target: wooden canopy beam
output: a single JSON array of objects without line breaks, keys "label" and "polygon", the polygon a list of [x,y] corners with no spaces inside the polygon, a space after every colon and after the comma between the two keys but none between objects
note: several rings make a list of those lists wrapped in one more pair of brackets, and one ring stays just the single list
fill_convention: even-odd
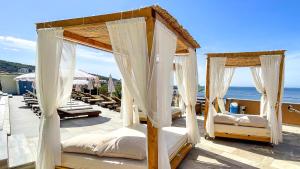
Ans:
[{"label": "wooden canopy beam", "polygon": [[75,42],[79,44],[87,46],[98,49],[103,50],[107,52],[112,52],[112,46],[89,38],[84,37],[74,33],[68,31],[64,31],[63,35],[65,39],[70,41]]},{"label": "wooden canopy beam", "polygon": [[228,53],[207,53],[207,56],[210,57],[225,57],[229,58],[234,57],[232,58],[241,57],[258,57],[262,55],[282,55],[284,54],[286,50],[276,50],[272,51],[265,51],[249,52],[244,52]]},{"label": "wooden canopy beam", "polygon": [[[158,6],[150,6],[144,8],[128,11],[102,15],[86,17],[70,19],[54,21],[50,22],[38,23],[36,25],[36,29],[50,28],[55,27],[61,27],[73,34],[77,34],[79,36],[73,35],[70,37],[65,38],[71,40],[72,40],[78,43],[89,46],[99,49],[107,51],[111,51],[109,46],[111,45],[110,40],[106,41],[101,41],[97,44],[97,39],[90,40],[90,36],[86,36],[90,33],[91,35],[99,30],[92,29],[97,25],[105,24],[106,22],[119,20],[124,19],[136,18],[140,17],[149,18],[153,18],[153,14],[157,15],[155,19],[160,21],[171,31],[178,37],[176,54],[185,54],[189,47],[195,49],[200,47],[196,40],[189,34],[187,30],[182,27],[174,17],[170,15],[167,11]],[[101,33],[107,34],[106,26]],[[89,40],[85,39],[88,38]]]},{"label": "wooden canopy beam", "polygon": [[147,7],[139,9],[130,11],[128,11],[115,13],[102,15],[86,17],[70,19],[54,21],[50,22],[38,23],[36,25],[36,29],[46,28],[57,27],[72,27],[85,25],[92,24],[99,24],[111,21],[134,18],[141,17],[151,17],[152,13],[152,8],[150,7]]},{"label": "wooden canopy beam", "polygon": [[251,52],[247,52],[229,53],[208,53],[207,56],[208,58],[219,57],[225,57],[227,58],[225,67],[252,67],[261,66],[260,60],[260,56],[263,55],[269,56],[276,55],[284,55],[285,51],[286,50],[276,50],[274,51],[265,51]]},{"label": "wooden canopy beam", "polygon": [[[184,44],[186,47],[186,48],[190,47],[191,48],[195,48],[181,35],[183,34],[181,34],[177,31],[170,25],[164,20],[166,19],[164,19],[158,14],[156,14],[156,19],[163,23],[163,24],[177,36],[178,40],[179,40],[184,43]],[[184,50],[182,51],[184,51],[188,50],[186,49]]]}]

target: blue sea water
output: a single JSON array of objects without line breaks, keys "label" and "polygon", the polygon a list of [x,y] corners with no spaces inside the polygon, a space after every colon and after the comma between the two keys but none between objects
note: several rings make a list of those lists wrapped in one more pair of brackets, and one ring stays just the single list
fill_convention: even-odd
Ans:
[{"label": "blue sea water", "polygon": [[[243,99],[260,100],[261,95],[258,93],[254,87],[230,87],[225,97],[226,98],[234,98]],[[300,88],[285,88],[284,91],[283,102],[296,103],[300,103]],[[204,97],[205,95],[205,91],[203,91],[198,93],[198,97]]]}]

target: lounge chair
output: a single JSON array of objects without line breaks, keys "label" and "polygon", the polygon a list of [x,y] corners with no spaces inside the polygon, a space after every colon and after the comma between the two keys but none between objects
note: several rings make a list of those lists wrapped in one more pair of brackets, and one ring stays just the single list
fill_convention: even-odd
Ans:
[{"label": "lounge chair", "polygon": [[101,112],[102,111],[91,108],[85,108],[79,109],[81,108],[69,109],[71,108],[67,109],[59,108],[57,110],[60,117],[60,118],[71,117],[85,116],[87,115],[89,117],[98,117]]}]

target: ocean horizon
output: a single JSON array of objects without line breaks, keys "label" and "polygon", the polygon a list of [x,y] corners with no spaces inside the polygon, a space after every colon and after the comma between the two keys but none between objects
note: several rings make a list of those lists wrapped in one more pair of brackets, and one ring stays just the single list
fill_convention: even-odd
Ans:
[{"label": "ocean horizon", "polygon": [[[234,98],[243,99],[256,100],[260,100],[261,95],[257,92],[255,87],[230,87],[228,90],[227,95],[226,93],[225,98]],[[291,88],[287,87],[289,88],[284,88],[283,102],[294,103],[300,103],[300,88]],[[205,90],[198,92],[198,97],[204,97],[205,95]]]}]

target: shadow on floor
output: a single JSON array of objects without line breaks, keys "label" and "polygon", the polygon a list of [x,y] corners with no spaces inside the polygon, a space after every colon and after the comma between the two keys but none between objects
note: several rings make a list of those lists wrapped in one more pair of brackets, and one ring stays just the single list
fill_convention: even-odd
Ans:
[{"label": "shadow on floor", "polygon": [[101,116],[97,117],[93,117],[83,116],[82,117],[70,118],[61,120],[61,126],[59,127],[63,128],[78,127],[91,126],[101,124],[107,122],[111,120],[111,118]]},{"label": "shadow on floor", "polygon": [[278,144],[278,145],[271,146],[269,143],[265,143],[250,141],[232,139],[222,138],[217,138],[211,141],[215,142],[214,143],[223,145],[233,147],[254,153],[259,154],[276,159],[282,160],[295,161],[300,162],[300,135],[295,133],[285,132],[283,132],[283,142]]},{"label": "shadow on floor", "polygon": [[[272,146],[270,143],[267,143],[252,141],[243,140],[227,138],[219,138],[211,139],[211,141],[215,144],[223,145],[240,149],[247,151],[276,159],[282,160],[295,161],[300,162],[300,134],[284,131],[283,132],[283,142],[277,145]],[[205,132],[204,127],[204,121],[199,119],[198,120],[198,124],[201,136],[203,137]],[[176,121],[176,123],[181,124],[179,125],[185,126],[185,118],[181,118],[183,119],[178,119],[181,121]]]},{"label": "shadow on floor", "polygon": [[190,151],[188,155],[178,168],[181,169],[189,168],[202,169],[207,169],[205,168],[214,169],[240,169],[244,168],[251,169],[257,169],[257,168],[231,159],[212,152],[201,149],[202,148],[195,147]]},{"label": "shadow on floor", "polygon": [[24,105],[26,106],[20,106],[17,108],[24,109],[31,109],[31,107]]}]

